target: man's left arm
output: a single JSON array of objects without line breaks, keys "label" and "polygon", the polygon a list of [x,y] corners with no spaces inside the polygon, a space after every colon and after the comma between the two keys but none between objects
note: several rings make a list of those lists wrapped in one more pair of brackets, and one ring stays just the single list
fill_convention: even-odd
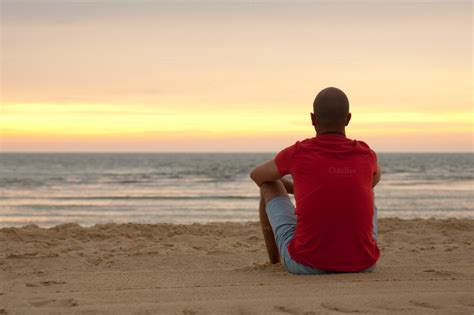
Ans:
[{"label": "man's left arm", "polygon": [[265,182],[269,182],[281,179],[282,177],[278,170],[278,169],[274,160],[273,159],[258,165],[254,168],[250,174],[251,179],[259,186],[260,186]]}]

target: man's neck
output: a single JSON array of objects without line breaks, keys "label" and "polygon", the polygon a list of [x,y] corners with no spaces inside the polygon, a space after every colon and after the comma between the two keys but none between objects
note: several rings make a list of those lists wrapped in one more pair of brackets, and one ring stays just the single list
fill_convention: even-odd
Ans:
[{"label": "man's neck", "polygon": [[330,134],[337,134],[345,136],[346,134],[345,135],[345,130],[325,130],[323,131],[317,131],[316,135],[319,136],[319,135]]}]

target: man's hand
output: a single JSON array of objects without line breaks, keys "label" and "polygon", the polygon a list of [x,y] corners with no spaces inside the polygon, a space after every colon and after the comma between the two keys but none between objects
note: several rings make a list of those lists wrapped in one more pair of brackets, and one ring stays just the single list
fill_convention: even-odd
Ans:
[{"label": "man's hand", "polygon": [[288,194],[294,194],[294,183],[291,181],[283,177],[280,179],[285,187],[286,190]]},{"label": "man's hand", "polygon": [[378,164],[377,166],[377,170],[373,177],[372,187],[375,187],[380,180],[381,178],[381,170]]},{"label": "man's hand", "polygon": [[275,163],[274,160],[270,160],[261,164],[254,168],[250,174],[251,179],[260,187],[264,182],[269,182],[277,180],[282,178],[282,177],[279,172]]}]

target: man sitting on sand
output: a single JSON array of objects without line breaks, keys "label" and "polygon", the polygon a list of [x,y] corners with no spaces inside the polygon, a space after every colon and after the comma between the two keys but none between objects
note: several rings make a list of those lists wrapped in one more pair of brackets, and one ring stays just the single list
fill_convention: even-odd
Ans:
[{"label": "man sitting on sand", "polygon": [[[260,188],[261,195],[260,208],[260,220],[269,257],[271,263],[278,263],[281,257],[287,270],[295,274],[320,274],[336,272],[351,272],[372,271],[380,255],[376,242],[377,238],[377,210],[374,204],[372,188],[379,182],[381,173],[375,152],[364,142],[350,139],[345,136],[345,129],[351,118],[348,98],[341,90],[331,87],[323,90],[317,95],[313,104],[314,113],[311,113],[311,120],[316,132],[316,137],[297,142],[281,151],[271,160],[257,166],[251,173],[251,177]],[[287,195],[295,193],[296,209]],[[288,174],[292,176],[293,182],[282,177]]]}]

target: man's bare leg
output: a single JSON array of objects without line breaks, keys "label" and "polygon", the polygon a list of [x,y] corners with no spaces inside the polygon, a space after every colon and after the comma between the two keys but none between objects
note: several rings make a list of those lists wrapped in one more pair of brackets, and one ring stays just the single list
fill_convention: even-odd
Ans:
[{"label": "man's bare leg", "polygon": [[270,263],[274,264],[280,262],[280,257],[278,247],[277,247],[274,234],[266,212],[266,204],[272,199],[278,196],[288,197],[287,191],[282,181],[279,180],[271,182],[266,182],[260,187],[261,195],[259,210],[260,220],[261,225],[270,262]]},{"label": "man's bare leg", "polygon": [[266,212],[266,204],[262,195],[260,201],[259,210],[260,222],[268,254],[270,263],[274,264],[280,261],[279,251],[276,245],[274,234]]}]

